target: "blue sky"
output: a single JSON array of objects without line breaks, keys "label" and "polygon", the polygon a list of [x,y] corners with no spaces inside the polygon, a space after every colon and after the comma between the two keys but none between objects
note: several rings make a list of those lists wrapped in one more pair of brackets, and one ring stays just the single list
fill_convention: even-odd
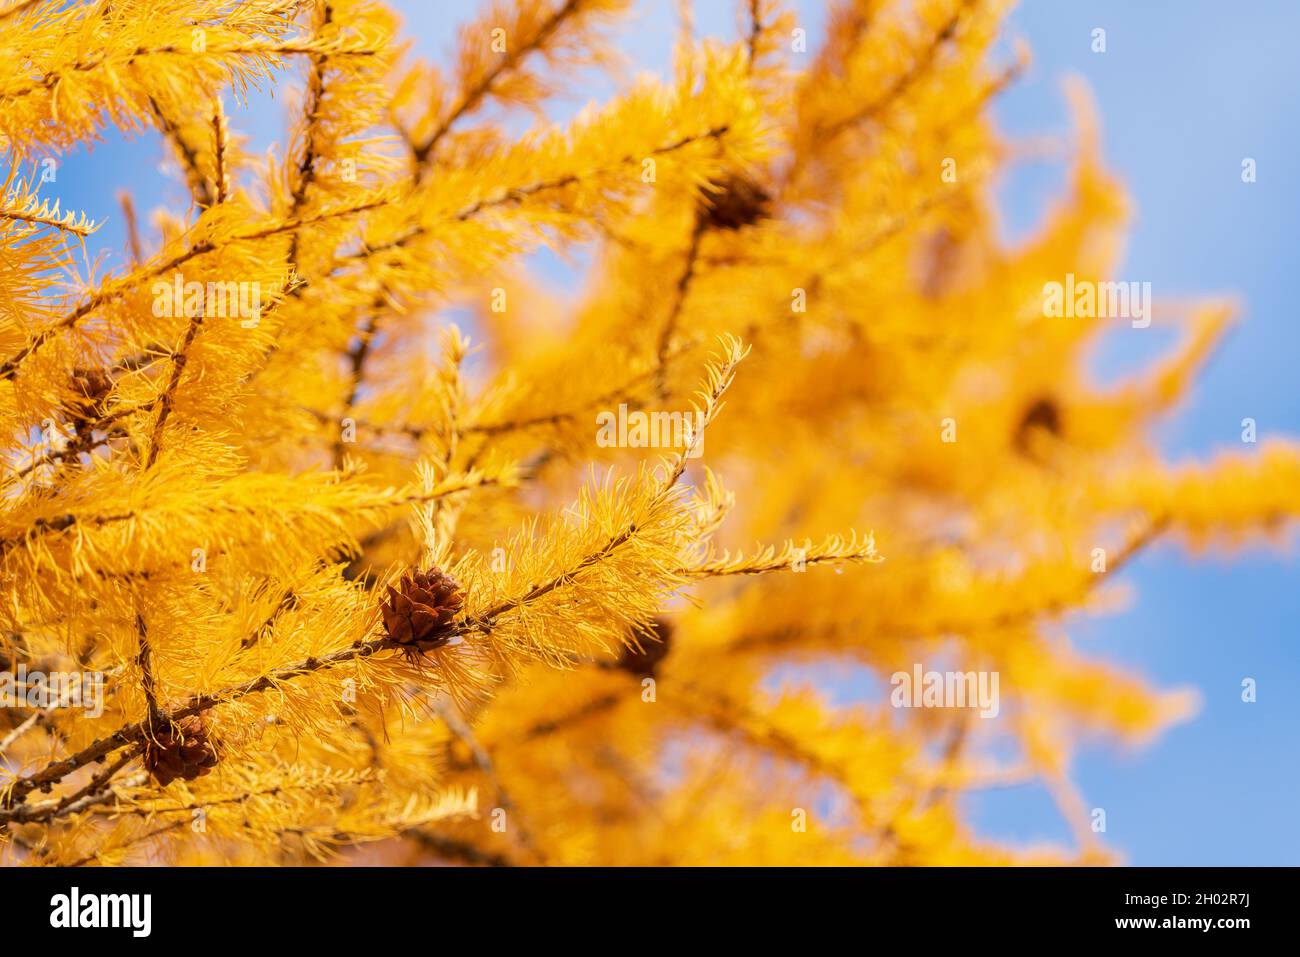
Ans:
[{"label": "blue sky", "polygon": [[[1137,209],[1121,277],[1152,282],[1157,298],[1231,294],[1243,305],[1243,317],[1191,398],[1158,432],[1158,443],[1172,455],[1203,456],[1218,448],[1237,447],[1241,418],[1255,417],[1262,437],[1300,434],[1300,390],[1295,385],[1300,336],[1292,301],[1300,205],[1295,158],[1300,152],[1298,113],[1300,5],[1286,0],[1228,3],[1211,0],[1090,0],[1086,3],[1029,0],[1010,17],[1009,32],[1026,38],[1034,54],[1034,69],[994,108],[1002,129],[1016,139],[1066,133],[1069,119],[1060,82],[1069,73],[1084,77],[1100,106],[1108,163],[1124,180]],[[1300,757],[1300,666],[1295,650],[1300,612],[1300,564],[1295,555],[1261,551],[1190,561],[1172,548],[1158,546],[1123,572],[1137,593],[1132,607],[1117,616],[1074,623],[1071,634],[1083,651],[1130,665],[1162,686],[1199,688],[1204,703],[1198,716],[1136,755],[1101,746],[1084,753],[1075,773],[1089,805],[1107,809],[1107,840],[1134,864],[1300,864]],[[151,135],[128,143],[112,135],[92,152],[79,151],[61,164],[54,193],[68,207],[108,221],[93,248],[111,251],[106,268],[120,267],[123,235],[113,190],[131,186],[143,216],[155,204],[181,201],[184,188],[159,176],[160,146]],[[1066,831],[1046,794],[1026,787],[968,798],[968,811],[980,832],[1017,841],[1066,838]],[[1018,236],[1031,227],[1061,182],[1061,167],[1046,163],[1015,166],[999,189],[1007,233]],[[656,70],[666,66],[676,26],[673,0],[639,0],[635,22],[619,32],[620,46],[635,62]],[[400,0],[418,50],[432,58],[449,50],[456,23],[479,5],[473,0]],[[1156,338],[1128,335],[1108,341],[1094,362],[1103,380],[1142,364]],[[265,101],[233,119],[261,149],[278,136],[285,104]],[[698,32],[732,36],[736,9],[730,0],[696,0]],[[815,38],[824,17],[822,0],[799,0],[801,22]],[[1249,675],[1258,681],[1258,703],[1240,702],[1240,681]],[[1258,182],[1246,186],[1239,177],[1243,157],[1257,160]],[[1091,52],[1091,33],[1099,26],[1108,32],[1105,54]],[[577,91],[574,103],[608,92],[598,84]]]}]

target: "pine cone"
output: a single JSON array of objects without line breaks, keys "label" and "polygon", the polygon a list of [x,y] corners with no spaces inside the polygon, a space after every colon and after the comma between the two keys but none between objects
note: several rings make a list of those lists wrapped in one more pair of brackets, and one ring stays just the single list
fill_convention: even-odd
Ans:
[{"label": "pine cone", "polygon": [[662,617],[656,617],[652,625],[650,634],[638,633],[635,638],[641,649],[628,645],[624,647],[616,666],[640,677],[653,677],[658,666],[668,656],[673,629],[670,621]]},{"label": "pine cone", "polygon": [[714,229],[735,230],[755,223],[768,217],[771,211],[771,196],[760,184],[734,173],[721,183],[715,182],[702,198],[700,204],[700,214],[705,224]]},{"label": "pine cone", "polygon": [[209,739],[206,727],[198,716],[192,715],[155,732],[146,744],[144,763],[159,785],[166,786],[177,778],[192,780],[207,773],[218,763],[216,748]]},{"label": "pine cone", "polygon": [[381,608],[385,628],[389,639],[405,648],[409,654],[427,651],[445,644],[452,635],[451,622],[460,609],[463,601],[459,583],[436,567],[425,571],[406,572],[396,587],[388,585],[389,599]]},{"label": "pine cone", "polygon": [[1056,402],[1050,398],[1040,398],[1027,409],[1015,431],[1013,438],[1015,447],[1023,454],[1031,456],[1034,448],[1034,434],[1040,430],[1057,437],[1061,436],[1063,431],[1062,413]]},{"label": "pine cone", "polygon": [[76,406],[76,413],[85,417],[98,417],[102,412],[104,402],[112,390],[113,382],[105,370],[97,368],[75,368],[71,375],[71,384],[77,397],[73,400]]}]

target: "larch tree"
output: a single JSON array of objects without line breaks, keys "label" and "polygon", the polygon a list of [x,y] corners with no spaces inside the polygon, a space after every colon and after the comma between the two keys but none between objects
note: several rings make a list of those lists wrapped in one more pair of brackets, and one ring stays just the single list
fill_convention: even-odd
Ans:
[{"label": "larch tree", "polygon": [[[13,864],[421,862],[488,864],[916,864],[1113,861],[1071,776],[1071,756],[1085,735],[1140,742],[1187,714],[1196,702],[1072,650],[1068,615],[1105,605],[1113,575],[1157,537],[1213,549],[1283,533],[1300,509],[1300,454],[1284,441],[1203,463],[1171,464],[1151,449],[1150,429],[1184,395],[1233,313],[1219,302],[1160,312],[1183,343],[1141,375],[1102,389],[1085,374],[1084,351],[1117,323],[1098,309],[1061,317],[1045,305],[1045,282],[1103,283],[1116,265],[1128,206],[1103,164],[1086,96],[1076,95],[1077,139],[1067,193],[1029,241],[1000,241],[990,181],[1011,159],[988,108],[1024,64],[998,51],[1003,0],[839,0],[816,38],[777,0],[742,0],[733,37],[695,38],[686,9],[670,76],[625,78],[611,32],[628,0],[495,0],[462,29],[454,59],[441,68],[411,57],[394,14],[373,0],[10,0],[0,13],[0,436],[1,660],[8,706],[0,710],[0,857]],[[88,264],[87,241],[112,210],[63,211],[40,171],[100,136],[157,132],[192,199],[139,227],[128,196],[129,247],[112,270]],[[1030,780],[1047,787],[1075,838],[1059,847],[1012,848],[981,838],[960,816],[965,793]],[[901,708],[898,680],[937,663],[981,679],[980,708]],[[283,150],[250,156],[238,129],[249,96],[291,89],[295,117]],[[563,293],[532,276],[533,252],[582,247],[591,261],[580,288]],[[547,104],[592,70],[610,73],[618,94],[557,123]]]}]

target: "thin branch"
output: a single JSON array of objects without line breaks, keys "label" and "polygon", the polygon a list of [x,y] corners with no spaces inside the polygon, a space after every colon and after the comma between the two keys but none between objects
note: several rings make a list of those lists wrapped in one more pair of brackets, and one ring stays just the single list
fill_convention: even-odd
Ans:
[{"label": "thin branch", "polygon": [[489,754],[479,742],[468,724],[450,702],[436,698],[431,704],[451,733],[464,743],[470,751],[476,766],[492,785],[496,795],[497,805],[508,812],[512,812],[516,818],[516,826],[522,843],[541,863],[546,864],[545,856],[536,845],[524,823],[518,820],[521,816],[505,788],[501,783]]},{"label": "thin branch", "polygon": [[[317,139],[319,114],[325,93],[324,73],[329,56],[322,54],[311,58],[307,95],[303,110],[305,129],[303,152],[297,166],[297,177],[291,194],[290,215],[297,215],[305,205],[308,190],[315,179],[318,158]],[[333,8],[327,1],[317,6],[320,21],[315,28],[317,33],[333,21]],[[296,273],[300,244],[300,234],[294,233],[291,239],[289,261]]]},{"label": "thin branch", "polygon": [[[189,822],[182,819],[141,834],[134,836],[124,842],[118,849],[136,844],[143,843],[163,834],[187,826]],[[101,853],[96,851],[66,866],[73,867],[84,866],[99,859]]]},{"label": "thin branch", "polygon": [[[349,647],[321,657],[312,657],[220,691],[193,696],[183,704],[169,711],[160,713],[152,724],[146,719],[123,726],[110,735],[61,760],[53,762],[34,774],[17,779],[6,794],[0,794],[0,803],[10,805],[21,800],[35,789],[56,783],[75,771],[123,747],[143,742],[151,728],[159,724],[176,723],[186,717],[197,715],[219,705],[273,689],[280,683],[396,647],[388,638],[356,642]],[[22,809],[0,805],[0,824],[19,816]]]},{"label": "thin branch", "polygon": [[673,298],[658,339],[655,357],[656,382],[660,397],[665,399],[666,379],[666,364],[670,346],[687,299],[691,283],[695,275],[702,239],[708,228],[707,217],[697,214],[694,223],[682,271],[676,284]]},{"label": "thin branch", "polygon": [[195,204],[202,209],[211,205],[213,200],[211,189],[207,180],[201,173],[197,148],[186,141],[179,125],[168,116],[155,98],[149,97],[148,104],[160,131],[174,149],[180,161],[181,168]]},{"label": "thin branch", "polygon": [[[1042,604],[1000,612],[985,620],[955,620],[941,621],[927,627],[926,634],[934,635],[975,633],[1000,630],[1027,624],[1041,618],[1053,618],[1074,609],[1102,580],[1102,576],[1090,573],[1073,593],[1063,592]],[[1127,541],[1108,563],[1107,577],[1122,569],[1148,546],[1157,540],[1171,527],[1172,519],[1169,514],[1161,514],[1149,520],[1143,529]],[[763,648],[774,649],[808,636],[810,632],[806,628],[786,625],[758,634],[746,634],[727,646],[726,651],[743,651]],[[902,630],[884,631],[876,630],[874,640],[879,641],[916,637],[915,632]]]},{"label": "thin branch", "polygon": [[[247,233],[231,236],[219,247],[208,240],[202,240],[186,250],[153,267],[136,279],[141,284],[171,271],[191,260],[236,243],[251,242],[299,230],[330,219],[359,214],[383,207],[387,200],[377,199],[354,206],[321,212],[312,216],[282,222]],[[74,327],[96,310],[126,294],[126,289],[94,293],[62,318],[31,335],[20,349],[0,365],[0,382],[13,378],[22,362],[49,340],[63,331]]]},{"label": "thin branch", "polygon": [[[371,311],[362,322],[357,332],[357,341],[347,352],[346,357],[349,367],[348,390],[345,396],[340,421],[347,419],[357,399],[364,375],[364,366],[371,353],[371,347],[377,328],[379,312],[383,305],[383,298],[381,294],[372,305]],[[333,453],[334,468],[342,469],[344,454],[341,434],[334,442]]]},{"label": "thin branch", "polygon": [[821,136],[828,139],[837,136],[849,128],[876,118],[895,102],[930,71],[944,45],[954,38],[962,19],[978,0],[967,0],[943,23],[908,71],[898,76],[883,94],[860,109],[822,129]]},{"label": "thin branch", "polygon": [[758,42],[765,28],[761,20],[761,6],[762,0],[749,0],[749,10],[750,28],[746,39],[747,57],[747,71],[752,74],[756,62]]},{"label": "thin branch", "polygon": [[[53,517],[36,519],[20,534],[0,539],[0,559],[7,552],[32,536],[63,532],[75,526],[99,527],[135,519],[148,512],[132,511],[123,513],[99,516],[84,516],[68,513]],[[490,475],[472,471],[455,476],[454,480],[445,480],[431,492],[418,492],[390,499],[379,507],[396,508],[414,504],[422,504],[480,487],[514,485],[515,475]]]},{"label": "thin branch", "polygon": [[119,771],[140,754],[143,746],[138,743],[131,746],[110,765],[95,775],[80,789],[60,799],[35,805],[20,805],[11,809],[0,808],[0,824],[41,822],[77,813],[105,802],[116,797],[116,792],[105,787]]},{"label": "thin branch", "polygon": [[442,140],[462,117],[476,109],[491,92],[493,87],[501,77],[516,68],[533,53],[541,49],[549,38],[571,17],[581,9],[582,0],[566,0],[562,7],[557,9],[543,22],[534,36],[507,55],[502,57],[495,66],[484,75],[474,87],[464,93],[455,107],[440,121],[438,125],[423,142],[413,145],[412,152],[416,168],[415,178],[417,182],[423,177],[426,164]]},{"label": "thin branch", "polygon": [[172,366],[167,384],[155,401],[160,407],[149,440],[149,447],[143,467],[146,471],[154,465],[158,457],[163,430],[174,405],[174,397],[188,360],[188,354],[204,321],[201,310],[190,318],[185,336],[180,347],[172,356]]},{"label": "thin branch", "polygon": [[[546,426],[552,426],[576,419],[593,409],[633,397],[636,387],[656,378],[660,371],[659,367],[651,367],[636,374],[618,386],[583,402],[578,408],[489,423],[468,424],[461,429],[461,436],[477,435],[492,436]],[[695,340],[670,350],[664,361],[668,363],[686,353]]]},{"label": "thin branch", "polygon": [[[379,55],[380,49],[365,47],[350,48],[343,46],[325,48],[309,39],[261,43],[254,41],[235,46],[207,48],[206,55],[213,57],[249,57],[263,60],[268,57],[301,55],[316,56],[326,49],[334,56],[366,57]],[[47,92],[57,87],[62,73],[81,73],[92,72],[107,65],[112,57],[103,56],[90,60],[78,61],[60,68],[57,72],[43,75],[40,81],[6,91],[0,90],[0,100],[16,100],[40,92]],[[121,68],[128,68],[149,57],[164,56],[193,57],[193,52],[188,45],[137,49],[121,59]]]},{"label": "thin branch", "polygon": [[[36,711],[6,735],[0,742],[0,754],[6,753],[16,741],[43,720],[47,718],[56,711],[67,706],[72,696],[80,690],[80,684],[76,687],[66,687],[58,700],[44,708]],[[117,674],[120,669],[115,668],[105,674],[105,678]]]},{"label": "thin branch", "polygon": [[509,867],[514,865],[510,859],[500,854],[482,850],[466,842],[431,833],[422,829],[414,829],[406,832],[403,836],[415,841],[425,849],[445,858],[461,861],[468,864],[492,867]]},{"label": "thin branch", "polygon": [[147,626],[141,614],[137,612],[135,618],[138,640],[137,663],[141,673],[141,682],[146,701],[148,720],[151,725],[156,724],[160,711],[158,702],[156,682],[152,664],[152,647],[148,639]]},{"label": "thin branch", "polygon": [[[621,547],[634,539],[641,530],[636,522],[632,522],[611,537],[598,549],[586,555],[574,565],[546,582],[532,587],[528,592],[500,603],[479,615],[474,621],[478,627],[489,628],[497,617],[530,603],[573,581],[575,577],[587,569],[604,561]],[[692,437],[688,448],[676,451],[672,466],[662,480],[654,500],[659,503],[672,493],[685,471],[688,461],[720,407],[720,399],[734,379],[735,368],[749,351],[741,349],[738,342],[732,341],[728,358],[717,368],[706,401],[699,430]]]},{"label": "thin branch", "polygon": [[567,714],[533,725],[526,733],[524,737],[526,741],[551,735],[597,715],[605,713],[619,704],[622,698],[615,694],[607,694],[594,699]]},{"label": "thin branch", "polygon": [[229,193],[229,187],[227,163],[228,133],[221,98],[217,97],[213,117],[214,139],[214,157],[215,201],[218,205],[227,201]]},{"label": "thin branch", "polygon": [[141,245],[135,208],[131,195],[127,190],[121,190],[118,195],[119,201],[123,214],[131,259],[132,267],[138,266],[142,259]]}]

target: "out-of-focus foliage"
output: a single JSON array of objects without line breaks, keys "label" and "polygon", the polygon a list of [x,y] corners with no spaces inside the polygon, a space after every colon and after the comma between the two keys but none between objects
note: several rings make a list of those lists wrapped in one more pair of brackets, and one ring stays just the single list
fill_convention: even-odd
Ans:
[{"label": "out-of-focus foliage", "polygon": [[[626,0],[523,0],[486,4],[442,69],[405,58],[393,14],[372,0],[12,0],[0,13],[0,141],[9,169],[0,205],[1,665],[12,674],[103,674],[102,714],[62,702],[0,709],[0,854],[11,863],[304,863],[362,844],[353,859],[524,864],[926,864],[1107,861],[1069,767],[1083,735],[1140,742],[1195,704],[1074,651],[1062,618],[1105,602],[1108,577],[1158,535],[1205,548],[1281,531],[1300,506],[1300,458],[1289,444],[1206,464],[1166,464],[1151,450],[1147,430],[1183,396],[1230,314],[1215,304],[1160,318],[1186,327],[1186,346],[1147,373],[1105,390],[1089,382],[1081,361],[1107,321],[1044,316],[1044,282],[1106,279],[1118,256],[1127,205],[1099,160],[1096,128],[1082,96],[1069,193],[1028,243],[999,243],[989,185],[1010,160],[986,107],[1017,69],[991,53],[1005,5],[1001,0],[839,0],[820,39],[775,0],[744,0],[735,37],[681,39],[672,77],[642,77],[562,126],[547,120],[548,99],[581,72],[617,66],[609,32]],[[39,163],[106,130],[158,130],[194,201],[132,236],[127,267],[87,276],[79,247],[96,225],[42,194]],[[964,792],[1036,780],[1050,789],[1076,837],[1070,846],[1012,849],[979,838],[958,814]],[[457,579],[463,599],[450,631],[425,653],[403,654],[386,635],[379,607],[405,571],[437,568]],[[998,717],[951,709],[897,710],[867,690],[918,664],[1000,676]],[[247,156],[236,133],[242,97],[277,84],[297,91],[297,121],[282,155]],[[561,296],[527,277],[527,253],[578,245],[595,252],[587,286]],[[187,727],[216,767],[162,784],[149,755]],[[656,449],[607,424],[650,413],[678,428]]]}]

